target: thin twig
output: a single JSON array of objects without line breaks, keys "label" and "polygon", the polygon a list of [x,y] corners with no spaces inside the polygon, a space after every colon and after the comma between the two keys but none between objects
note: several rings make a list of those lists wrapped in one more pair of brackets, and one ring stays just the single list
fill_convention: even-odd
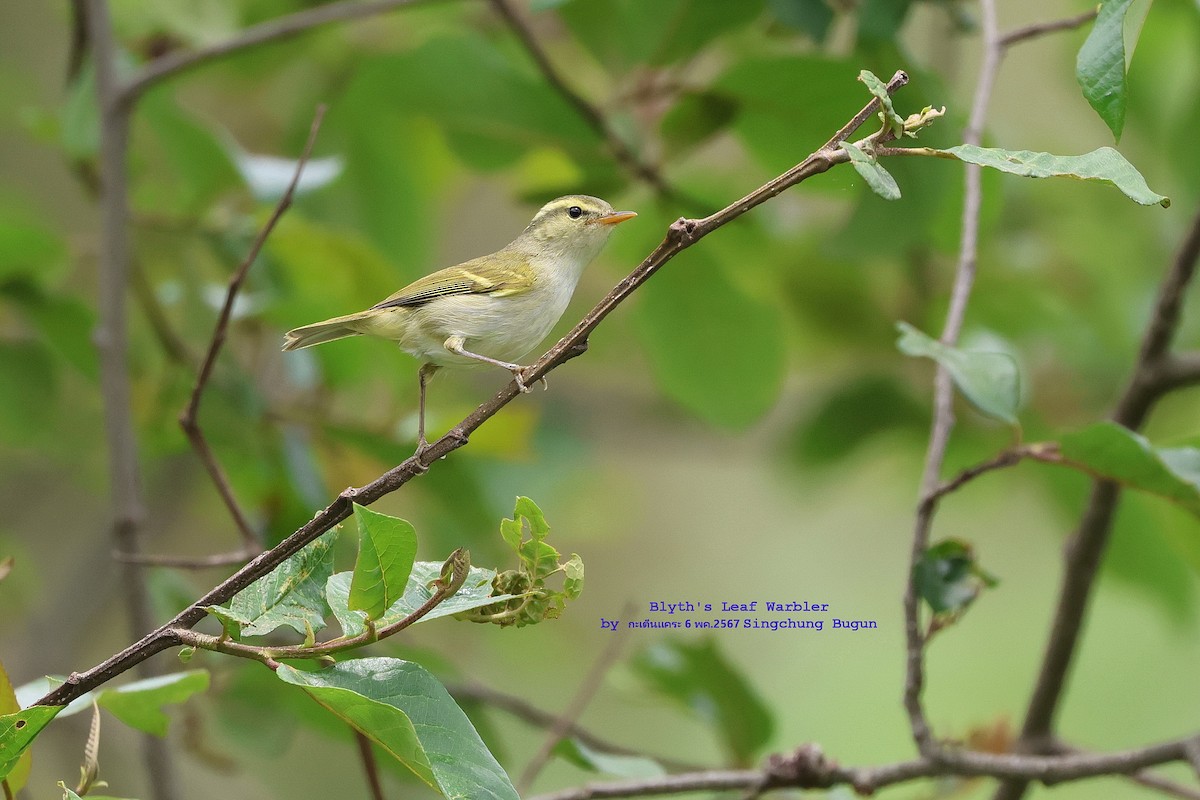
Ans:
[{"label": "thin twig", "polygon": [[[1096,480],[1077,529],[1066,547],[1064,572],[1039,674],[1028,705],[1020,739],[1027,741],[1046,741],[1052,732],[1054,719],[1073,660],[1096,576],[1110,536],[1121,488],[1110,480]],[[1153,407],[1173,386],[1155,378],[1162,363],[1168,363],[1188,285],[1194,277],[1200,257],[1200,214],[1198,210],[1179,250],[1161,284],[1132,375],[1112,414],[1112,420],[1134,431],[1141,428]],[[993,800],[1017,800],[1023,795],[1027,785],[1021,781],[1009,781],[998,788]]]},{"label": "thin twig", "polygon": [[[1158,774],[1150,771],[1141,771],[1125,776],[1131,781],[1168,795],[1188,800],[1200,800],[1200,789],[1187,786]],[[1062,742],[1055,742],[1052,747],[1048,748],[1048,752],[1059,753],[1074,753],[1085,752],[1080,749],[1072,747]]]},{"label": "thin twig", "polygon": [[[224,603],[351,514],[353,504],[369,505],[425,472],[442,457],[467,444],[470,434],[521,394],[514,379],[479,406],[443,436],[365,486],[345,489],[333,502],[271,550],[262,553],[164,625],[84,673],[72,673],[64,683],[39,700],[38,704],[61,705],[120,674],[156,653],[180,644],[178,629],[191,627],[206,616],[205,607]],[[588,336],[609,314],[675,256],[705,236],[793,186],[849,160],[838,144],[879,110],[879,101],[873,97],[829,142],[794,167],[718,212],[703,219],[681,219],[669,226],[665,239],[567,334],[525,371],[525,385],[532,384],[559,366],[586,351]],[[892,94],[909,81],[905,72],[897,72],[886,85]]]},{"label": "thin twig", "polygon": [[[921,500],[916,518],[910,556],[910,574],[928,546],[932,515],[927,499],[936,490],[954,420],[953,406],[954,392],[952,379],[948,371],[939,364],[935,377],[934,410],[921,487]],[[967,164],[965,170],[964,202],[961,221],[961,240],[950,303],[941,337],[943,344],[954,345],[960,334],[976,271],[981,198],[981,166]],[[903,696],[913,738],[922,754],[934,747],[933,736],[920,702],[924,681],[923,651],[925,640],[920,627],[920,604],[914,581],[907,580],[904,598],[906,641],[906,677]],[[981,0],[983,59],[967,126],[964,132],[964,142],[978,145],[981,141],[986,113],[1001,58],[1001,50],[996,43],[998,35],[994,0]]]},{"label": "thin twig", "polygon": [[371,794],[372,800],[384,800],[384,796],[378,768],[371,740],[360,731],[354,728],[354,733],[364,771]]},{"label": "thin twig", "polygon": [[513,31],[549,85],[575,109],[586,123],[606,144],[619,164],[630,174],[646,183],[662,195],[674,196],[675,192],[666,182],[657,169],[642,160],[613,128],[602,111],[572,88],[553,64],[528,25],[508,0],[490,0],[491,5]]},{"label": "thin twig", "polygon": [[131,289],[138,305],[163,351],[170,360],[178,364],[194,368],[198,362],[195,356],[168,321],[166,314],[156,295],[147,275],[139,262],[135,259],[130,266]]},{"label": "thin twig", "polygon": [[[516,786],[519,796],[527,793],[539,774],[549,762],[557,745],[575,725],[599,689],[604,677],[615,664],[627,640],[628,625],[618,635],[607,637],[603,648],[588,673],[580,683],[576,693],[567,707],[554,723],[537,751],[530,760],[517,782]],[[619,618],[629,618],[635,609],[631,604],[626,606]]]},{"label": "thin twig", "polygon": [[1078,15],[1062,19],[1041,23],[1032,24],[1015,29],[999,37],[997,41],[998,46],[1005,49],[1013,45],[1051,33],[1075,29],[1082,26],[1095,19],[1098,13],[1098,6]]},{"label": "thin twig", "polygon": [[236,298],[252,265],[258,257],[267,239],[282,216],[290,207],[305,166],[310,158],[326,109],[323,104],[316,109],[308,137],[289,184],[243,260],[231,277],[204,359],[200,367],[187,405],[179,418],[179,423],[204,466],[235,523],[242,539],[242,551],[247,559],[262,550],[257,536],[236,498],[226,475],[208,443],[198,422],[199,405],[226,337]]},{"label": "thin twig", "polygon": [[[560,721],[561,717],[536,707],[523,698],[477,684],[462,684],[446,686],[450,694],[461,703],[465,701],[476,701],[505,712],[534,726],[550,730]],[[702,766],[659,755],[649,754],[603,738],[577,723],[571,723],[562,735],[577,740],[589,748],[610,754],[646,758],[657,762],[671,772],[692,772],[705,770]]]},{"label": "thin twig", "polygon": [[240,550],[195,557],[179,555],[161,554],[126,553],[118,551],[113,552],[113,558],[120,562],[142,566],[174,568],[184,570],[200,570],[244,563],[261,551],[260,547],[252,551]]},{"label": "thin twig", "polygon": [[[106,0],[89,0],[83,11],[95,65],[96,99],[100,117],[100,171],[99,194],[100,220],[99,286],[98,299],[100,322],[94,336],[99,352],[102,393],[109,460],[113,544],[117,551],[137,554],[139,533],[145,517],[127,357],[128,340],[126,299],[129,265],[127,160],[130,119],[126,108],[119,102],[118,53]],[[164,741],[148,733],[142,737],[143,754],[154,800],[171,800],[178,796],[178,783],[170,753]],[[154,620],[145,579],[140,570],[127,564],[123,569],[123,584],[130,625],[134,631],[145,631]],[[147,678],[157,672],[153,665],[142,664],[138,671]]]},{"label": "thin twig", "polygon": [[431,2],[435,0],[342,0],[296,12],[252,26],[228,39],[191,51],[176,51],[155,59],[142,67],[122,86],[118,99],[120,103],[130,105],[152,87],[167,79],[220,59],[259,45],[284,41],[324,25],[377,15],[403,7]]}]

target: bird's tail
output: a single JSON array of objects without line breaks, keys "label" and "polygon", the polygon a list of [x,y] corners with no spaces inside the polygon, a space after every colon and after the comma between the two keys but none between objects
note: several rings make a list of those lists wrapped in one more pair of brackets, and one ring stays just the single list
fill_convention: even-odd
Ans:
[{"label": "bird's tail", "polygon": [[352,324],[360,319],[360,313],[331,319],[294,329],[285,333],[285,340],[282,349],[287,351],[305,348],[330,341],[361,334]]}]

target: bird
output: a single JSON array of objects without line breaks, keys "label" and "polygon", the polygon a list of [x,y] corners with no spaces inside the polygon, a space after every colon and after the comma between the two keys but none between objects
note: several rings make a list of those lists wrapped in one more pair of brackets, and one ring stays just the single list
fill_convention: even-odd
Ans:
[{"label": "bird", "polygon": [[516,362],[543,340],[564,313],[583,271],[606,244],[616,225],[637,216],[635,211],[615,211],[607,201],[587,195],[566,195],[544,204],[521,234],[499,251],[430,273],[365,310],[288,330],[282,349],[292,351],[351,336],[370,335],[393,341],[423,363],[418,371],[419,397],[417,454],[426,449],[425,416],[427,384],[441,367],[498,366],[511,372],[521,392],[530,391],[522,375],[526,367]]}]

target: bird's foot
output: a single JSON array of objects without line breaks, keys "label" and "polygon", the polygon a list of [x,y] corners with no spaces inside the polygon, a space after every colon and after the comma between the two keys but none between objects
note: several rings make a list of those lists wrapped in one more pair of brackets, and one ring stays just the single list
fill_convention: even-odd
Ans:
[{"label": "bird's foot", "polygon": [[548,389],[548,382],[545,376],[538,378],[535,384],[528,383],[527,379],[524,375],[524,371],[532,367],[518,367],[512,370],[514,379],[522,393],[529,393],[536,383],[541,383],[544,391]]}]

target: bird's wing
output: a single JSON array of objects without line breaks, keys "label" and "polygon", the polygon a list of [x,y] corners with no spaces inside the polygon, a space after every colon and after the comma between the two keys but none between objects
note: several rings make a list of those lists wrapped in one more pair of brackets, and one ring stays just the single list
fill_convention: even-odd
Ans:
[{"label": "bird's wing", "polygon": [[486,294],[499,297],[523,293],[532,286],[529,270],[518,270],[514,255],[510,255],[506,258],[500,252],[492,256],[474,259],[457,266],[440,270],[417,280],[375,305],[373,309],[419,306],[441,297],[465,294]]}]

